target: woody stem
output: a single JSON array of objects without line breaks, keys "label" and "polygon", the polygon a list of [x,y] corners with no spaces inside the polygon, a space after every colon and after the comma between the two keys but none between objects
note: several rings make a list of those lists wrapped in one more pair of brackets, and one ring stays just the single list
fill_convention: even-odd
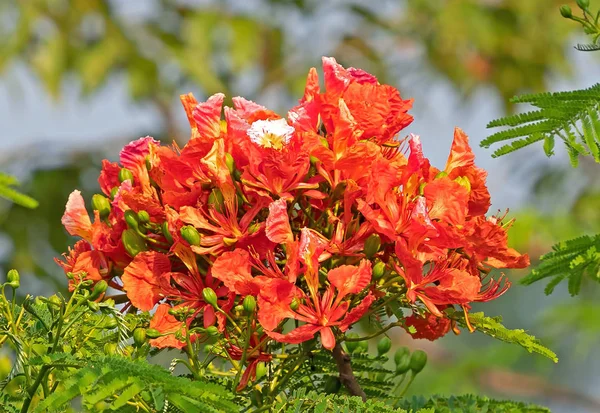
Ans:
[{"label": "woody stem", "polygon": [[336,362],[338,369],[340,382],[344,385],[351,395],[361,397],[363,401],[366,401],[367,397],[365,393],[360,386],[355,376],[354,376],[351,364],[351,359],[349,355],[343,351],[339,342],[338,341],[332,351],[333,358]]}]

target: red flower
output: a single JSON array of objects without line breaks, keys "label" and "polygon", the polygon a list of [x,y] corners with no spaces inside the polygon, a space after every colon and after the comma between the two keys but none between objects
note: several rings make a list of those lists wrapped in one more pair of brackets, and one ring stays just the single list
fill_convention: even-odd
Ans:
[{"label": "red flower", "polygon": [[171,264],[169,258],[164,254],[153,251],[139,253],[125,269],[124,273],[121,277],[124,289],[132,304],[137,308],[143,311],[150,311],[164,296],[161,279],[171,270]]},{"label": "red flower", "polygon": [[178,320],[168,312],[172,308],[167,304],[159,305],[150,322],[149,327],[157,330],[164,335],[163,336],[149,340],[150,345],[159,348],[176,348],[180,349],[186,346],[185,341],[179,338],[185,339],[187,328],[186,324]]},{"label": "red flower", "polygon": [[[426,314],[424,318],[417,314],[414,314],[404,319],[405,323],[403,327],[414,339],[426,339],[432,341],[444,336],[450,331],[452,322],[451,320],[445,317],[438,317],[432,314]],[[412,333],[409,327],[413,327],[417,332]]]}]

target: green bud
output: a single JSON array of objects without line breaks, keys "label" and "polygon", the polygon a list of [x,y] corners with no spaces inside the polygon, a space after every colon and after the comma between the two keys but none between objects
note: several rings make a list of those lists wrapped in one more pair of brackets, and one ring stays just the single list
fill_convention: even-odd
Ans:
[{"label": "green bud", "polygon": [[377,280],[381,278],[384,275],[385,271],[386,264],[382,261],[378,261],[373,267],[372,274],[374,279]]},{"label": "green bud", "polygon": [[460,185],[466,188],[469,193],[471,190],[471,183],[469,179],[467,177],[463,176],[458,176],[454,181]]},{"label": "green bud", "polygon": [[118,178],[121,183],[127,180],[128,180],[133,184],[134,177],[132,172],[129,170],[125,168],[122,168],[119,172]]},{"label": "green bud", "polygon": [[320,161],[319,160],[317,157],[311,155],[309,159],[310,159],[310,164],[313,165],[317,165],[315,164]]},{"label": "green bud", "polygon": [[131,257],[135,257],[139,253],[148,249],[143,239],[136,231],[132,229],[127,229],[122,234],[122,241],[125,248],[127,252]]},{"label": "green bud", "polygon": [[111,191],[110,195],[112,199],[114,199],[116,195],[119,190],[119,187],[116,187],[116,186],[112,188]]},{"label": "green bud", "polygon": [[381,239],[379,235],[377,234],[371,234],[366,240],[364,244],[364,252],[367,258],[371,258],[378,252],[381,245]]},{"label": "green bud", "polygon": [[367,353],[369,349],[369,345],[367,340],[363,340],[358,342],[358,346],[356,350],[356,352],[361,353]]},{"label": "green bud", "polygon": [[396,350],[396,351],[394,355],[394,361],[396,365],[400,364],[402,360],[406,357],[410,355],[410,350],[406,347],[401,347]]},{"label": "green bud", "polygon": [[[349,353],[353,353],[358,347],[358,341],[346,341],[346,347]],[[356,333],[350,333],[345,335],[348,338],[353,338],[351,339],[359,338],[359,335]]]},{"label": "green bud", "polygon": [[201,237],[198,231],[194,227],[190,225],[186,225],[181,228],[180,232],[182,237],[191,245],[198,246],[200,245]]},{"label": "green bud", "polygon": [[414,374],[417,374],[422,371],[425,366],[427,362],[427,355],[424,351],[420,350],[416,350],[412,355],[410,359],[410,368]]},{"label": "green bud", "polygon": [[59,308],[61,305],[63,301],[63,300],[56,295],[52,295],[48,300],[52,305],[52,307]]},{"label": "green bud", "polygon": [[267,368],[265,363],[263,362],[258,362],[256,366],[256,381],[258,381],[263,377],[265,376],[267,372]]},{"label": "green bud", "polygon": [[11,269],[7,274],[7,281],[8,285],[14,289],[15,289],[19,288],[20,284],[20,276],[17,270],[13,269]]},{"label": "green bud", "polygon": [[228,169],[231,175],[232,174],[233,175],[235,173],[236,169],[235,161],[230,153],[226,153],[225,156],[225,162]]},{"label": "green bud", "polygon": [[243,307],[246,312],[250,314],[252,314],[254,311],[256,307],[256,300],[253,296],[249,295],[244,298],[243,303]]},{"label": "green bud", "polygon": [[294,298],[291,303],[290,305],[290,309],[294,311],[295,311],[299,308],[300,302],[297,298]]},{"label": "green bud", "polygon": [[117,321],[113,318],[109,318],[103,323],[101,328],[106,329],[113,329],[117,327],[118,325]]},{"label": "green bud", "polygon": [[171,234],[168,228],[168,222],[166,221],[161,224],[161,229],[163,234],[168,242],[172,244],[173,243],[173,239]]},{"label": "green bud", "polygon": [[337,376],[329,376],[326,380],[324,386],[324,392],[327,394],[334,394],[338,393],[341,388],[341,382]]},{"label": "green bud", "polygon": [[136,212],[132,210],[128,210],[124,212],[124,217],[127,224],[129,228],[136,230],[138,229],[139,225],[138,216]]},{"label": "green bud", "polygon": [[390,338],[386,336],[384,336],[384,337],[380,339],[377,345],[377,348],[378,356],[381,356],[385,354],[391,349],[392,343]]},{"label": "green bud", "polygon": [[109,215],[111,211],[111,204],[109,200],[104,196],[100,194],[94,194],[92,197],[92,208],[99,212],[100,219],[106,219]]},{"label": "green bud", "polygon": [[205,329],[206,333],[210,336],[215,336],[219,334],[219,331],[217,327],[215,326],[210,326]]},{"label": "green bud", "polygon": [[560,12],[563,17],[566,18],[571,18],[572,16],[572,12],[571,8],[567,5],[562,5],[560,8]]},{"label": "green bud", "polygon": [[205,302],[213,306],[213,307],[217,307],[218,306],[217,301],[217,296],[215,292],[212,288],[208,287],[204,288],[202,292],[203,296]]},{"label": "green bud", "polygon": [[137,215],[140,223],[146,224],[150,222],[150,217],[147,211],[143,210],[140,210]]},{"label": "green bud", "polygon": [[117,351],[117,344],[108,342],[104,344],[104,353],[108,355],[114,355]]},{"label": "green bud", "polygon": [[139,346],[143,345],[146,341],[146,330],[143,328],[136,328],[133,333],[133,335],[134,343],[138,346]]},{"label": "green bud", "polygon": [[215,210],[222,213],[223,211],[224,200],[222,192],[218,189],[214,189],[211,193],[208,198],[208,205],[212,206]]},{"label": "green bud", "polygon": [[576,0],[576,2],[579,8],[583,10],[587,11],[589,7],[589,0]]},{"label": "green bud", "polygon": [[101,281],[97,282],[88,298],[88,299],[93,300],[97,298],[106,291],[108,287],[108,283],[104,280],[99,280]]},{"label": "green bud", "polygon": [[442,171],[438,173],[435,177],[435,179],[444,178],[442,177],[447,177],[448,175],[448,173],[444,171]]},{"label": "green bud", "polygon": [[147,338],[154,339],[159,337],[163,334],[157,330],[153,328],[148,328],[150,329],[146,329],[145,333]]},{"label": "green bud", "polygon": [[99,311],[99,304],[93,301],[87,301],[87,304],[90,309],[95,312]]}]

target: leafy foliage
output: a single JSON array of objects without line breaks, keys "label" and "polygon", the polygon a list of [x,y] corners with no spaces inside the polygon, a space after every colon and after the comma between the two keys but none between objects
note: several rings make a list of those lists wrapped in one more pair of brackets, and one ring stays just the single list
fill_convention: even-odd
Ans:
[{"label": "leafy foliage", "polygon": [[599,270],[600,272],[600,235],[593,236],[585,236],[561,242],[553,246],[552,251],[546,254],[541,257],[541,263],[527,276],[520,281],[527,286],[542,279],[551,278],[545,290],[546,294],[551,294],[557,285],[564,280],[568,280],[568,287],[569,293],[573,296],[579,294],[584,276],[588,276],[596,281],[600,281]]},{"label": "leafy foliage", "polygon": [[550,413],[550,409],[520,402],[506,401],[500,401],[484,397],[479,397],[472,395],[446,397],[436,396],[428,399],[421,397],[414,397],[409,400],[403,400],[399,405],[406,410],[421,412],[429,411],[437,413]]},{"label": "leafy foliage", "polygon": [[38,202],[34,199],[28,196],[23,194],[12,188],[13,187],[19,184],[18,180],[14,177],[10,175],[0,172],[0,197],[6,199],[24,207],[32,209],[38,207]]},{"label": "leafy foliage", "polygon": [[[312,413],[332,413],[345,412],[368,413],[388,412],[407,413],[405,409],[397,409],[385,404],[384,402],[375,400],[368,400],[364,402],[358,397],[352,397],[344,395],[329,395],[313,391],[307,392],[303,390],[297,390],[287,400],[277,403],[274,407],[274,411],[285,413],[303,412]],[[418,413],[425,413],[429,411],[420,409]]]},{"label": "leafy foliage", "polygon": [[516,97],[512,99],[512,103],[528,103],[539,109],[505,117],[493,121],[488,124],[489,128],[506,126],[511,127],[493,134],[482,141],[481,145],[487,148],[493,144],[505,141],[513,141],[496,150],[492,157],[502,156],[537,142],[544,141],[544,149],[547,155],[551,156],[554,152],[554,141],[556,137],[562,139],[568,151],[572,164],[577,166],[579,155],[592,155],[596,162],[600,162],[600,83],[587,89],[563,92],[531,94]]},{"label": "leafy foliage", "polygon": [[451,318],[455,319],[457,323],[466,328],[469,324],[477,330],[496,339],[509,343],[519,345],[531,353],[534,352],[548,358],[556,363],[559,360],[554,352],[540,344],[539,340],[525,332],[525,330],[519,329],[511,330],[502,325],[502,317],[491,317],[485,316],[483,312],[475,313],[470,313],[468,317],[468,324],[464,313],[451,310],[447,310]]}]

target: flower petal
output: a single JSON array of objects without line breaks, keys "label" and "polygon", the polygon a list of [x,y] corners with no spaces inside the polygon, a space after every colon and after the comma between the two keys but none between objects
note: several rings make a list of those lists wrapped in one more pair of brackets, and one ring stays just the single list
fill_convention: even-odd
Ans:
[{"label": "flower petal", "polygon": [[169,258],[164,254],[152,251],[140,252],[125,269],[121,278],[123,282],[123,286],[132,304],[137,308],[143,311],[150,311],[163,297],[160,279],[163,274],[170,272],[171,266]]},{"label": "flower petal", "polygon": [[74,190],[69,196],[64,213],[61,220],[62,224],[70,235],[78,236],[88,241],[92,242],[92,224],[90,218],[86,209],[84,201],[80,191]]}]

